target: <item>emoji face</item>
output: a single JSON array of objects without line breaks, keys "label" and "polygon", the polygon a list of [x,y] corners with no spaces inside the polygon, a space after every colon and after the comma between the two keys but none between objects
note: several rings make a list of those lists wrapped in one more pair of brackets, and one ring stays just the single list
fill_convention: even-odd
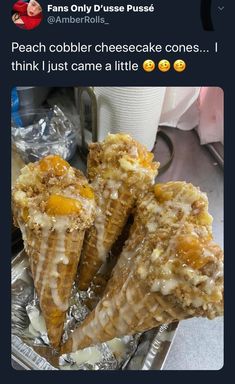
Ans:
[{"label": "emoji face", "polygon": [[186,68],[186,64],[183,60],[179,59],[174,62],[174,67],[175,71],[179,72],[183,72]]},{"label": "emoji face", "polygon": [[164,59],[160,61],[159,61],[158,65],[158,69],[162,72],[166,72],[169,71],[170,67],[170,62],[168,60]]},{"label": "emoji face", "polygon": [[150,60],[145,60],[143,63],[143,69],[147,72],[151,72],[155,69],[155,65],[154,61]]}]

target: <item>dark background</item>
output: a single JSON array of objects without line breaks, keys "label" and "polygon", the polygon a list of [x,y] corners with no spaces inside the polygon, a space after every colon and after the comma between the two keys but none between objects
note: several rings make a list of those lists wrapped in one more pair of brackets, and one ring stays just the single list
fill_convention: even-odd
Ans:
[{"label": "dark background", "polygon": [[[233,117],[234,103],[234,90],[232,83],[234,76],[234,37],[234,17],[233,2],[212,0],[212,19],[215,31],[204,31],[200,11],[201,0],[189,0],[129,1],[130,4],[158,4],[159,13],[127,15],[119,14],[105,16],[110,22],[110,26],[99,24],[64,24],[50,25],[44,20],[37,29],[30,31],[20,30],[11,22],[11,5],[15,1],[5,0],[0,4],[1,68],[1,92],[0,113],[1,121],[0,156],[1,172],[0,215],[1,219],[0,292],[1,303],[0,316],[0,371],[2,382],[13,380],[17,382],[40,382],[44,380],[58,382],[70,381],[75,383],[79,380],[110,381],[157,382],[170,382],[183,379],[188,382],[209,381],[218,382],[224,379],[228,369],[232,367],[232,341],[233,333],[231,311],[232,304],[229,275],[233,272],[232,264],[234,256],[232,236],[233,227],[231,210],[233,175],[233,147],[234,121]],[[225,93],[225,130],[226,168],[225,211],[228,211],[225,223],[225,232],[226,277],[228,314],[225,318],[225,339],[226,343],[225,366],[221,371],[209,372],[173,372],[169,371],[159,372],[59,372],[15,371],[11,368],[10,355],[10,283],[11,237],[10,178],[10,157],[11,153],[10,120],[10,93],[12,86],[41,86],[109,85],[182,86],[221,86]],[[75,72],[55,73],[48,75],[36,72],[12,72],[10,66],[11,61],[16,59],[29,61],[40,59],[37,54],[23,54],[19,56],[11,54],[11,41],[17,41],[25,44],[39,42],[46,43],[77,42],[94,44],[102,41],[115,44],[146,43],[150,41],[161,44],[170,43],[199,44],[206,48],[213,45],[216,40],[219,44],[219,52],[208,54],[150,54],[114,54],[95,57],[75,54],[69,57],[62,54],[50,56],[44,55],[43,59],[57,61],[88,61],[131,60],[141,64],[147,57],[157,61],[163,58],[173,59],[182,58],[187,62],[187,70],[180,74],[173,71],[162,73],[158,71],[147,73],[143,71],[111,73],[105,72]],[[83,2],[64,0],[46,1],[40,0],[46,18],[45,4],[83,4]],[[100,3],[109,4],[124,4],[128,2],[107,0]],[[225,9],[220,13],[216,10],[219,5],[224,5]],[[99,4],[99,0],[85,2]],[[64,18],[70,14],[63,13]]]},{"label": "dark background", "polygon": [[[224,28],[226,15],[229,11],[227,6],[223,11],[218,11],[219,0],[211,0],[211,16],[215,31],[204,31],[201,13],[201,4],[207,4],[209,0],[182,0],[132,1],[118,0],[100,1],[103,4],[155,4],[156,9],[155,13],[129,13],[103,14],[111,25],[95,24],[57,24],[49,25],[46,20],[48,15],[66,17],[70,15],[80,17],[86,15],[75,13],[47,13],[47,4],[59,5],[80,4],[99,4],[99,1],[78,1],[70,0],[45,1],[41,0],[41,4],[44,9],[44,19],[38,28],[28,31],[19,29],[12,23],[9,10],[8,9],[9,18],[5,16],[7,43],[6,50],[9,61],[6,70],[10,73],[10,62],[16,59],[29,61],[42,59],[42,55],[37,53],[12,54],[10,40],[25,44],[41,42],[46,44],[67,42],[96,43],[102,42],[116,44],[142,44],[150,42],[163,44],[167,43],[198,44],[204,49],[213,48],[216,40],[219,46],[219,52],[191,54],[186,53],[174,54],[156,53],[152,54],[144,53],[126,54],[122,53],[104,54],[67,54],[50,53],[42,54],[45,60],[57,61],[94,62],[114,60],[131,60],[139,63],[141,68],[144,60],[149,58],[156,61],[167,57],[171,61],[181,58],[187,62],[187,70],[181,75],[171,71],[164,74],[158,71],[146,74],[142,69],[137,72],[73,72],[53,73],[49,74],[36,72],[11,72],[10,81],[12,85],[42,85],[46,84],[63,86],[86,85],[180,85],[186,84],[191,85],[221,85],[225,68],[224,57],[224,47],[221,34]],[[225,0],[220,0],[223,4]]]}]

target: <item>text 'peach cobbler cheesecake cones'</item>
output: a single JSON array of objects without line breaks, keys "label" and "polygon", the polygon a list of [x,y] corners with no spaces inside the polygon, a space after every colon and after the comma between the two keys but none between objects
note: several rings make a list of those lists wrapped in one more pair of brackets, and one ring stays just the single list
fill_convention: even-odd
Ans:
[{"label": "text 'peach cobbler cheesecake cones'", "polygon": [[95,193],[98,212],[93,226],[86,232],[82,254],[78,272],[78,287],[82,290],[86,290],[97,272],[102,265],[106,261],[108,253],[122,231],[139,194],[149,188],[154,182],[160,164],[153,161],[153,154],[148,152],[146,148],[126,134],[109,134],[103,142],[99,143],[92,143],[89,148],[88,165],[88,177],[91,182]]},{"label": "text 'peach cobbler cheesecake cones'", "polygon": [[67,342],[62,347],[62,353],[74,351],[121,336],[134,334],[145,331],[164,323],[168,323],[196,316],[202,316],[212,319],[223,314],[223,254],[221,248],[213,241],[212,232],[212,218],[208,212],[208,201],[206,195],[191,184],[184,182],[171,182],[155,186],[138,201],[134,222],[130,234],[107,285],[103,296],[95,308],[78,328],[74,330]]},{"label": "text 'peach cobbler cheesecake cones'", "polygon": [[23,237],[25,249],[28,255],[35,288],[38,296],[42,313],[45,319],[50,344],[55,348],[59,345],[63,329],[66,312],[68,308],[72,285],[76,274],[85,232],[92,224],[95,216],[95,203],[93,190],[89,186],[87,181],[81,172],[73,168],[65,161],[58,156],[52,154],[35,163],[30,163],[22,169],[13,190],[13,209],[15,224],[20,227]]}]

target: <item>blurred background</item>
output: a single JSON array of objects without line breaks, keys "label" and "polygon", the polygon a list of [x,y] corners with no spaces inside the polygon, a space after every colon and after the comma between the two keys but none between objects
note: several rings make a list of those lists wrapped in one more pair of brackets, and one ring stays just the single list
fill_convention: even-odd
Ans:
[{"label": "blurred background", "polygon": [[11,121],[12,125],[12,143],[14,150],[18,152],[24,162],[34,161],[50,153],[57,153],[67,160],[72,159],[78,147],[84,154],[90,141],[103,140],[108,133],[128,133],[152,150],[155,144],[159,128],[166,126],[184,131],[195,130],[199,138],[201,145],[206,145],[222,163],[223,157],[223,133],[224,129],[223,102],[223,89],[216,87],[89,87],[84,88],[76,87],[72,88],[26,87],[14,87],[12,91],[11,99],[12,111]]}]

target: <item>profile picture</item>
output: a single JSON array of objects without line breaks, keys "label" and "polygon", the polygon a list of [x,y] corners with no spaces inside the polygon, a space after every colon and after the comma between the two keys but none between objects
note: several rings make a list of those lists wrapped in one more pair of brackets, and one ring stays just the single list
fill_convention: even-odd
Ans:
[{"label": "profile picture", "polygon": [[42,8],[39,2],[34,0],[20,0],[15,3],[14,4],[12,8],[12,20],[15,25],[21,29],[30,30],[31,30],[37,27],[41,22],[43,17],[42,12]]}]

